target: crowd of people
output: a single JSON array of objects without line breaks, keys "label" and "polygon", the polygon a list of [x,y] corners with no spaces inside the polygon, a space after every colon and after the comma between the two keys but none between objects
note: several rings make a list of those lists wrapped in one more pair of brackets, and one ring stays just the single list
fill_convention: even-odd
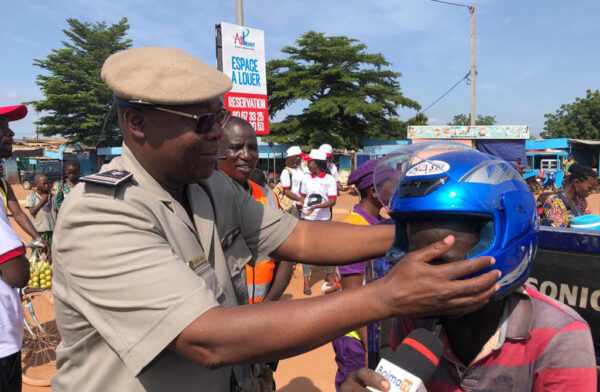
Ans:
[{"label": "crowd of people", "polygon": [[[539,218],[535,200],[518,170],[463,145],[442,148],[432,142],[407,147],[398,156],[365,162],[350,174],[347,184],[356,188],[360,199],[343,222],[332,222],[332,209],[342,188],[329,143],[305,154],[299,146],[289,147],[279,185],[271,190],[258,166],[258,145],[252,125],[223,109],[221,96],[231,88],[231,81],[222,73],[181,50],[147,46],[110,55],[102,68],[102,79],[112,89],[124,151],[96,175],[79,178],[81,167],[69,162],[54,197],[48,179],[39,175],[25,205],[32,219],[21,210],[10,186],[1,182],[5,207],[0,209],[0,391],[20,391],[20,340],[22,336],[22,312],[16,288],[27,285],[29,269],[22,243],[9,225],[6,208],[30,236],[51,246],[56,319],[62,340],[57,350],[57,372],[52,381],[53,391],[145,390],[273,391],[277,361],[332,342],[338,369],[331,386],[338,391],[366,391],[369,386],[389,391],[390,383],[372,369],[383,346],[395,347],[415,328],[427,328],[444,343],[443,357],[427,386],[429,391],[472,390],[595,391],[597,380],[592,338],[587,323],[572,309],[524,285],[536,250]],[[592,181],[586,168],[573,163],[563,193],[547,200],[552,206],[573,204],[583,212]],[[0,158],[10,157],[14,135],[8,124],[26,116],[25,106],[0,108]],[[302,264],[305,299],[279,301],[290,280],[296,263]],[[327,268],[322,297],[311,295],[310,276],[313,265]],[[392,333],[384,338],[381,320],[393,320]],[[557,212],[550,212],[547,219],[557,224]]]}]

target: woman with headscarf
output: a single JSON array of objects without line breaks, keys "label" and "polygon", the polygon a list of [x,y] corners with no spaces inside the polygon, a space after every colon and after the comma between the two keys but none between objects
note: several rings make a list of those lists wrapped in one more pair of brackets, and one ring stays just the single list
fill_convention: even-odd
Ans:
[{"label": "woman with headscarf", "polygon": [[[373,172],[379,160],[373,159],[365,162],[353,171],[348,178],[348,185],[354,185],[360,194],[359,203],[355,205],[352,211],[342,222],[358,225],[376,225],[382,218],[379,213],[383,205],[378,196],[374,185]],[[345,381],[349,374],[366,366],[366,355],[368,347],[367,326],[363,326],[336,339],[332,343],[338,368],[335,379],[336,391],[339,392],[341,384]],[[362,286],[365,282],[365,267],[370,260],[338,267],[338,272],[341,277],[341,287],[343,291]]]}]

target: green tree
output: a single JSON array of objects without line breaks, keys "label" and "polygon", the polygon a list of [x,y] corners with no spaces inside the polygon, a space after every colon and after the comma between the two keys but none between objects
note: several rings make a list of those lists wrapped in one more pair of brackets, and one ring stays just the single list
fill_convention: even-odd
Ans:
[{"label": "green tree", "polygon": [[[471,114],[458,114],[453,117],[452,121],[449,125],[454,125],[471,126]],[[476,125],[496,125],[496,120],[495,116],[489,115],[477,115],[476,121]]]},{"label": "green tree", "polygon": [[52,51],[45,59],[34,59],[34,65],[48,72],[37,76],[37,84],[43,92],[44,99],[31,102],[36,110],[44,115],[37,121],[40,133],[46,136],[61,135],[75,141],[91,145],[97,144],[102,137],[102,144],[109,145],[120,144],[121,138],[113,115],[108,122],[103,135],[101,134],[105,118],[112,103],[112,92],[100,77],[101,67],[108,56],[115,52],[129,48],[132,40],[124,38],[129,27],[126,17],[117,23],[109,26],[104,22],[90,23],[82,22],[76,19],[66,19],[70,28],[62,30],[70,41],[61,41],[63,47]]},{"label": "green tree", "polygon": [[282,143],[296,143],[309,147],[314,147],[326,142],[341,148],[355,149],[360,148],[362,139],[387,138],[405,138],[407,124],[399,119],[397,111],[400,106],[419,110],[420,104],[403,96],[398,79],[402,74],[386,69],[390,64],[381,53],[366,53],[366,46],[357,40],[342,36],[328,36],[310,30],[296,41],[296,46],[286,46],[282,50],[288,58],[272,60],[267,63],[267,75],[269,99],[269,109],[271,117],[295,102],[305,105],[301,113],[288,115],[280,122],[271,122],[271,140]]},{"label": "green tree", "polygon": [[596,140],[600,139],[600,91],[587,90],[585,99],[577,97],[573,103],[568,104],[564,104],[553,114],[545,114],[545,131],[540,134],[543,138],[572,138],[592,140]]}]

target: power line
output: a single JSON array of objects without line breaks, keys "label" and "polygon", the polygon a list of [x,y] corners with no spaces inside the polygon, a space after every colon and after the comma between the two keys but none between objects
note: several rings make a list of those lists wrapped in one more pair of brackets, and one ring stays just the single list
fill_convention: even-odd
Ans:
[{"label": "power line", "polygon": [[463,4],[456,3],[439,0],[431,0],[429,1],[440,3],[457,6],[464,7],[470,9],[472,8],[472,6]]},{"label": "power line", "polygon": [[[448,94],[455,88],[464,80],[469,78],[470,76],[470,71],[464,76],[449,89],[432,103],[424,109],[419,112],[418,114],[424,113],[426,111],[442,99]],[[430,0],[433,1],[435,0]]]}]

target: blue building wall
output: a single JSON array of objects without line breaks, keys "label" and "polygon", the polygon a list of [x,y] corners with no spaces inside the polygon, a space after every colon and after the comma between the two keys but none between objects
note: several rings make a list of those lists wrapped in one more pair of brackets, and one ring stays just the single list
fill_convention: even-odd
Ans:
[{"label": "blue building wall", "polygon": [[556,149],[562,149],[569,150],[569,138],[555,138],[557,139],[537,140],[527,140],[525,144],[526,150],[535,150]]}]

